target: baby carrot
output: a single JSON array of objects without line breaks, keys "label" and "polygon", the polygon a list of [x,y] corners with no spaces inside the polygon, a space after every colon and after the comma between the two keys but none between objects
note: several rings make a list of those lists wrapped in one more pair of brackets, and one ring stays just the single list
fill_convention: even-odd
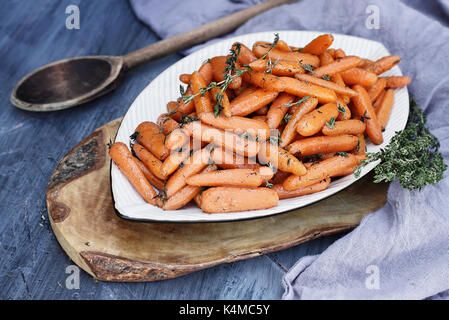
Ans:
[{"label": "baby carrot", "polygon": [[330,178],[326,178],[315,184],[290,191],[285,189],[284,188],[282,184],[274,184],[272,188],[278,195],[280,200],[281,199],[285,199],[306,195],[316,193],[326,189],[328,186],[330,182]]},{"label": "baby carrot", "polygon": [[312,155],[320,153],[344,152],[353,150],[357,145],[359,140],[357,136],[350,135],[344,134],[346,135],[332,136],[323,136],[300,139],[292,143],[286,148],[290,153],[295,154],[299,154],[299,156],[305,156]]},{"label": "baby carrot", "polygon": [[376,83],[377,79],[378,78],[376,74],[367,70],[359,68],[354,68],[347,70],[340,73],[342,77],[342,78],[346,85],[354,85],[359,84],[366,87],[370,87]]},{"label": "baby carrot", "polygon": [[313,165],[307,169],[307,173],[302,176],[292,175],[285,180],[283,184],[284,189],[290,191],[309,186],[319,182],[324,179],[338,175],[341,172],[354,165],[357,161],[355,156],[350,154],[346,154],[345,156],[341,155],[332,157]]},{"label": "baby carrot", "polygon": [[301,61],[301,64],[306,65],[310,65],[314,67],[319,66],[319,58],[316,56],[311,54],[298,52],[298,51],[287,52],[274,48],[270,52],[271,43],[259,41],[253,44],[253,52],[259,59],[268,53],[268,58],[272,60],[273,62],[278,60],[281,61],[287,61],[296,62]]},{"label": "baby carrot", "polygon": [[222,91],[221,89],[217,87],[213,87],[211,90],[212,98],[219,107],[221,107],[221,112],[227,117],[231,117],[232,114],[230,106],[230,102],[227,93]]},{"label": "baby carrot", "polygon": [[296,175],[303,175],[306,173],[306,169],[302,162],[286,150],[276,145],[269,142],[263,142],[259,144],[260,150],[258,156],[259,160],[264,163],[273,165],[276,168],[285,172],[289,172]]},{"label": "baby carrot", "polygon": [[303,53],[308,53],[319,56],[321,54],[332,45],[334,38],[332,34],[323,34],[325,35],[321,35],[314,39],[303,48],[300,52]]},{"label": "baby carrot", "polygon": [[141,145],[137,143],[135,143],[132,147],[134,152],[137,156],[152,173],[158,178],[162,180],[166,180],[166,174],[163,172],[162,167],[162,162],[157,158],[149,151]]},{"label": "baby carrot", "polygon": [[167,181],[164,190],[166,198],[170,198],[172,196],[182,188],[186,185],[186,179],[191,176],[199,172],[209,164],[209,150],[206,148],[204,148],[199,150],[195,151],[191,157],[187,159],[183,166],[173,173]]},{"label": "baby carrot", "polygon": [[352,153],[353,153],[356,155],[365,155],[366,153],[366,143],[364,134],[360,134],[356,137],[358,137],[358,143],[355,149],[354,149]]},{"label": "baby carrot", "polygon": [[[224,75],[227,64],[226,63],[227,57],[225,56],[218,56],[210,59],[210,63],[212,66],[213,77],[214,81],[219,82],[223,81],[224,79]],[[229,84],[229,88],[234,89],[239,88],[242,82],[242,78],[239,76],[233,78],[231,83]]]},{"label": "baby carrot", "polygon": [[311,112],[316,107],[318,103],[318,101],[315,97],[306,99],[302,102],[300,104],[296,109],[290,118],[284,129],[281,134],[280,139],[280,147],[285,147],[293,141],[297,133],[296,130],[298,122],[307,114]]},{"label": "baby carrot", "polygon": [[217,166],[223,169],[258,169],[261,167],[256,161],[246,157],[226,151],[224,148],[215,147],[211,152],[211,158]]},{"label": "baby carrot", "polygon": [[346,57],[346,54],[344,50],[340,49],[336,49],[333,56],[335,60],[336,59],[340,59]]},{"label": "baby carrot", "polygon": [[285,61],[275,61],[264,59],[258,59],[249,64],[250,68],[255,71],[260,72],[269,73],[276,76],[293,76],[297,73],[304,73],[304,69],[299,62]]},{"label": "baby carrot", "polygon": [[376,113],[381,129],[384,130],[388,122],[390,116],[394,101],[394,90],[392,89],[388,89],[379,106],[377,110],[376,109]]},{"label": "baby carrot", "polygon": [[283,81],[279,77],[272,74],[268,74],[264,72],[249,71],[243,74],[243,78],[245,81],[255,85],[266,90],[271,91],[281,92],[285,90],[285,86]]},{"label": "baby carrot", "polygon": [[373,86],[369,87],[367,91],[370,98],[373,103],[385,88],[387,83],[387,81],[385,78],[379,77],[375,84]]},{"label": "baby carrot", "polygon": [[288,77],[279,77],[284,84],[285,92],[286,92],[299,97],[311,96],[317,98],[319,103],[323,104],[336,101],[337,97],[334,91],[329,89],[325,88],[303,81]]},{"label": "baby carrot", "polygon": [[195,106],[196,113],[199,115],[203,112],[213,112],[213,107],[212,105],[209,91],[207,91],[203,94],[201,94],[201,89],[206,87],[206,83],[200,73],[195,71],[192,75],[191,82],[192,92],[195,96],[193,99]]},{"label": "baby carrot", "polygon": [[[202,76],[207,86],[212,80],[213,75],[212,71],[212,68],[211,63],[207,62],[202,65],[198,71]],[[181,74],[179,78],[181,82],[182,82],[186,84],[190,84],[191,78],[191,74]]]},{"label": "baby carrot", "polygon": [[160,190],[162,190],[164,186],[164,182],[153,174],[139,159],[133,156],[133,159],[139,167],[139,168],[147,179],[150,184],[156,188]]},{"label": "baby carrot", "polygon": [[359,64],[361,60],[359,57],[353,56],[348,56],[341,59],[339,59],[335,61],[324,66],[322,66],[313,70],[313,75],[320,78],[327,75],[331,75],[351,69],[355,67]]},{"label": "baby carrot", "polygon": [[199,119],[204,123],[221,129],[230,130],[240,135],[244,134],[248,134],[254,138],[259,136],[259,138],[264,140],[268,138],[270,134],[270,129],[267,123],[263,122],[253,119],[239,116],[225,117],[220,115],[216,116],[212,113],[203,113],[199,115]]},{"label": "baby carrot", "polygon": [[351,89],[344,86],[342,86],[334,82],[320,78],[315,77],[311,75],[305,74],[295,74],[295,78],[307,82],[332,90],[336,93],[341,95],[345,95],[352,96],[357,95],[357,93]]},{"label": "baby carrot", "polygon": [[207,213],[220,213],[242,211],[265,209],[273,207],[277,205],[279,198],[276,192],[268,188],[253,188],[231,187],[214,187],[206,190],[202,193],[200,202],[202,210]]},{"label": "baby carrot", "polygon": [[390,55],[377,60],[374,62],[364,67],[365,70],[375,73],[377,75],[379,75],[390,69],[401,62],[401,58],[399,56],[395,55]]},{"label": "baby carrot", "polygon": [[191,176],[187,179],[187,184],[194,186],[228,186],[251,187],[258,187],[267,179],[260,174],[258,169],[227,169],[213,172],[203,173],[196,174]]},{"label": "baby carrot", "polygon": [[346,103],[339,98],[337,98],[337,103],[339,114],[336,120],[340,121],[347,120],[351,119],[351,112],[349,108]]},{"label": "baby carrot", "polygon": [[399,88],[407,85],[411,83],[411,78],[407,76],[389,76],[391,77],[386,77],[386,87],[389,88]]},{"label": "baby carrot", "polygon": [[252,92],[244,95],[243,94],[235,98],[231,103],[231,111],[233,115],[245,116],[263,107],[274,100],[278,96],[278,92],[271,91],[267,91],[261,88],[259,88]]},{"label": "baby carrot", "polygon": [[161,114],[158,118],[157,123],[158,125],[161,129],[165,136],[169,134],[174,130],[178,128],[179,128],[179,123],[173,119],[167,114]]},{"label": "baby carrot", "polygon": [[155,123],[146,121],[139,124],[135,131],[137,135],[136,141],[142,145],[160,160],[164,160],[169,154],[169,150],[165,146],[165,136],[162,132],[160,127]]},{"label": "baby carrot", "polygon": [[[164,201],[162,199],[162,209],[167,210],[176,210],[183,207],[188,203],[196,196],[200,193],[201,187],[186,185],[172,196]],[[216,170],[218,168],[214,165],[209,165],[200,172],[204,173],[211,172]]]},{"label": "baby carrot", "polygon": [[276,42],[275,48],[285,52],[291,52],[292,50],[284,40],[278,40],[277,44]]},{"label": "baby carrot", "polygon": [[365,123],[359,120],[355,119],[351,119],[347,120],[341,121],[336,121],[333,126],[331,125],[325,125],[322,130],[322,133],[327,136],[337,136],[345,134],[353,135],[357,135],[363,133],[366,127]]},{"label": "baby carrot", "polygon": [[280,125],[283,120],[285,115],[289,108],[287,103],[294,101],[295,97],[287,93],[281,93],[273,102],[270,107],[267,113],[266,118],[267,124],[270,129],[276,129]]},{"label": "baby carrot", "polygon": [[353,104],[356,111],[362,118],[366,125],[366,132],[368,136],[374,144],[381,144],[383,141],[382,130],[368,94],[366,90],[363,86],[359,85],[355,85],[353,88],[359,95],[352,98]]},{"label": "baby carrot", "polygon": [[337,105],[334,103],[328,103],[316,109],[302,117],[298,122],[296,131],[303,136],[311,136],[317,133],[325,126],[326,122],[332,122],[332,118],[335,120],[338,116],[339,113]]},{"label": "baby carrot", "polygon": [[235,50],[238,44],[240,48],[240,52],[237,58],[237,60],[240,65],[247,65],[256,60],[257,60],[257,58],[254,54],[248,47],[241,43],[237,42],[233,44],[232,49]]},{"label": "baby carrot", "polygon": [[120,142],[117,142],[112,145],[109,151],[110,156],[113,161],[128,180],[131,184],[146,202],[153,204],[155,203],[154,197],[157,195],[155,191],[148,181],[145,176],[139,168],[139,167],[133,159],[132,155],[125,144]]}]

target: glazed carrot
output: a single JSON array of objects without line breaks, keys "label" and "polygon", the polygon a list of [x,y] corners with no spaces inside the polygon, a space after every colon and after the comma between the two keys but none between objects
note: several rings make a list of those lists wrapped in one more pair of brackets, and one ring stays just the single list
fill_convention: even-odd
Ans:
[{"label": "glazed carrot", "polygon": [[337,105],[334,103],[328,103],[316,109],[302,117],[298,122],[296,130],[301,135],[306,137],[311,136],[319,132],[327,122],[331,121],[332,118],[336,119],[339,114]]},{"label": "glazed carrot", "polygon": [[273,177],[270,181],[273,185],[280,184],[282,184],[285,179],[292,174],[290,173],[279,170],[277,170]]},{"label": "glazed carrot", "polygon": [[[167,110],[170,117],[179,122],[181,119],[183,114],[189,114],[195,111],[195,106],[193,100],[190,101],[186,103],[181,99],[180,98],[178,102],[173,101],[168,103],[167,106]],[[190,86],[187,87],[185,95],[188,96],[192,94],[192,90]]]},{"label": "glazed carrot", "polygon": [[[183,207],[187,204],[196,196],[201,192],[201,187],[197,187],[188,185],[186,185],[172,196],[165,201],[159,201],[162,202],[161,208],[165,210],[176,210]],[[200,172],[205,173],[216,171],[217,167],[214,165],[209,165]]]},{"label": "glazed carrot", "polygon": [[320,78],[315,77],[311,75],[305,74],[295,74],[295,78],[307,82],[332,90],[336,93],[341,95],[345,95],[352,96],[357,95],[357,93],[351,89],[344,86],[338,85],[337,83]]},{"label": "glazed carrot", "polygon": [[[297,51],[289,52],[285,52],[280,50],[274,47],[268,54],[268,58],[270,58],[273,62],[277,60],[282,61],[287,61],[296,62],[300,61],[304,65],[310,65],[314,67],[319,66],[319,58],[316,56],[311,54],[298,52]],[[259,42],[254,43],[253,48],[253,53],[259,58],[263,57],[270,49],[271,43],[259,41]]]},{"label": "glazed carrot", "polygon": [[260,165],[256,161],[246,157],[229,152],[222,148],[216,147],[211,151],[211,158],[217,166],[223,169],[259,169]]},{"label": "glazed carrot", "polygon": [[193,147],[191,142],[191,146],[186,145],[182,150],[178,151],[172,151],[168,157],[166,158],[162,164],[161,171],[167,176],[171,175],[174,172],[178,169],[182,162],[183,163],[190,155],[190,153]]},{"label": "glazed carrot", "polygon": [[370,64],[365,66],[364,69],[373,73],[377,75],[379,75],[390,69],[401,62],[401,58],[399,56],[395,55],[390,55],[392,56],[387,56],[377,60],[374,62]]},{"label": "glazed carrot", "polygon": [[334,136],[324,136],[307,138],[295,141],[286,147],[288,151],[293,154],[297,154],[300,156],[305,156],[312,155],[320,153],[344,152],[353,150],[357,145],[359,140],[357,136],[345,134],[344,135]]},{"label": "glazed carrot", "polygon": [[207,86],[204,80],[200,73],[195,71],[192,75],[191,82],[192,92],[195,96],[193,99],[195,107],[196,112],[198,116],[204,112],[213,112],[213,108],[209,91],[207,91],[203,94],[201,94],[201,89]]},{"label": "glazed carrot", "polygon": [[275,48],[285,52],[291,52],[292,50],[284,40],[278,40],[277,44],[276,42]]},{"label": "glazed carrot", "polygon": [[235,98],[231,103],[231,110],[233,115],[245,116],[257,110],[271,102],[278,96],[278,92],[266,91],[260,88],[252,92],[244,95],[243,94]]},{"label": "glazed carrot", "polygon": [[386,87],[389,88],[399,88],[407,85],[411,83],[411,78],[407,76],[389,76],[391,77],[386,77]]},{"label": "glazed carrot", "polygon": [[365,123],[359,120],[353,119],[349,119],[351,120],[337,121],[331,126],[325,125],[322,130],[322,133],[327,136],[337,136],[345,134],[353,135],[357,135],[362,133],[365,131],[366,127]]},{"label": "glazed carrot", "polygon": [[239,116],[233,116],[228,118],[220,115],[216,116],[212,113],[203,113],[199,115],[199,119],[204,123],[221,129],[230,130],[240,135],[247,134],[255,138],[257,136],[264,140],[268,138],[270,134],[270,129],[268,125],[264,122],[252,119]]},{"label": "glazed carrot", "polygon": [[[211,82],[213,77],[212,68],[211,63],[207,62],[202,65],[198,71],[202,76],[206,84],[207,85]],[[190,84],[191,78],[191,74],[181,74],[179,78],[181,82],[182,82],[186,84]]]},{"label": "glazed carrot", "polygon": [[313,70],[313,75],[320,78],[327,75],[334,75],[332,74],[343,72],[343,71],[351,69],[355,67],[359,64],[361,59],[359,57],[353,56],[349,56],[342,58],[324,66],[322,66]]},{"label": "glazed carrot", "polygon": [[285,90],[285,86],[283,81],[279,77],[272,74],[268,74],[264,72],[248,71],[242,75],[244,81],[248,82],[266,90],[271,91],[281,92]]},{"label": "glazed carrot", "polygon": [[165,146],[168,150],[172,151],[180,148],[187,144],[192,133],[191,130],[192,129],[188,130],[185,129],[192,126],[189,122],[186,126],[185,124],[184,127],[173,130],[170,134],[167,135],[165,142]]},{"label": "glazed carrot", "polygon": [[373,105],[374,111],[375,109],[376,113],[386,93],[386,89],[382,90],[381,92],[374,102]]},{"label": "glazed carrot", "polygon": [[345,54],[344,50],[340,49],[336,49],[333,55],[334,59],[341,59],[345,57],[346,57],[346,52]]},{"label": "glazed carrot", "polygon": [[217,87],[212,87],[211,92],[212,98],[219,107],[221,107],[221,112],[227,117],[231,117],[232,114],[230,106],[230,102],[227,93],[222,91],[221,89]]},{"label": "glazed carrot", "polygon": [[354,173],[357,168],[361,163],[361,160],[363,160],[367,159],[366,155],[356,155],[355,158],[356,158],[356,162],[351,166],[347,167],[346,169],[339,172],[332,177],[337,177],[349,175]]},{"label": "glazed carrot", "polygon": [[376,83],[377,79],[378,78],[376,74],[360,68],[354,68],[347,70],[340,73],[342,77],[342,78],[346,85],[353,85],[358,84],[362,85],[366,87],[370,87]]},{"label": "glazed carrot", "polygon": [[209,156],[210,154],[208,148],[205,148],[195,151],[192,156],[186,160],[183,166],[173,173],[167,181],[165,187],[165,194],[166,198],[170,198],[172,196],[182,188],[186,185],[186,179],[191,176],[199,172],[209,164]]},{"label": "glazed carrot", "polygon": [[251,119],[257,120],[262,122],[266,122],[267,118],[267,116],[265,115],[254,115],[256,116],[252,116]]},{"label": "glazed carrot", "polygon": [[285,180],[283,184],[284,189],[290,191],[309,186],[319,182],[324,179],[338,175],[341,172],[352,166],[357,162],[356,157],[350,154],[345,154],[348,156],[335,156],[325,160],[313,165],[307,169],[307,173],[302,176],[292,175]]},{"label": "glazed carrot", "polygon": [[263,142],[259,144],[260,150],[258,156],[259,160],[264,163],[273,165],[276,168],[285,172],[289,172],[298,176],[306,174],[306,169],[301,161],[300,161],[294,156],[286,150],[274,144],[267,142]]},{"label": "glazed carrot", "polygon": [[236,48],[236,44],[238,44],[240,47],[240,52],[237,59],[238,63],[242,65],[247,65],[256,60],[257,58],[254,54],[248,47],[241,43],[237,42],[237,43],[233,44],[232,49],[235,50]]},{"label": "glazed carrot", "polygon": [[353,151],[354,154],[357,155],[365,155],[366,153],[366,143],[364,134],[360,134],[356,137],[358,137],[358,143],[356,147]]},{"label": "glazed carrot", "polygon": [[254,114],[259,115],[261,115],[266,116],[268,112],[268,109],[269,111],[268,105],[266,105],[258,109],[254,112]]},{"label": "glazed carrot", "polygon": [[258,59],[249,64],[250,68],[255,71],[260,72],[268,72],[276,76],[293,76],[297,73],[303,73],[305,72],[303,68],[299,62],[285,61],[273,61],[270,59]]},{"label": "glazed carrot", "polygon": [[166,175],[162,170],[162,162],[157,158],[149,151],[141,145],[137,143],[135,143],[132,148],[134,152],[137,156],[152,173],[158,178],[162,180],[166,180]]},{"label": "glazed carrot", "polygon": [[252,188],[230,187],[213,187],[204,191],[201,196],[201,209],[207,213],[219,213],[254,210],[265,209],[273,207],[277,205],[279,198],[276,192],[268,188]]},{"label": "glazed carrot", "polygon": [[[320,64],[321,66],[325,66],[333,62],[334,62],[334,60],[332,56],[329,52],[329,50],[325,50],[320,56]],[[343,80],[340,74],[341,73],[336,73],[331,76],[331,80],[336,84],[342,87],[346,87],[346,85]],[[336,96],[339,97],[339,101],[340,100],[346,104],[350,102],[350,97],[346,95],[340,95],[342,94]]]},{"label": "glazed carrot", "polygon": [[339,98],[337,98],[337,103],[339,114],[336,120],[340,121],[347,120],[351,119],[351,113],[350,109],[344,101],[343,101]]},{"label": "glazed carrot", "polygon": [[182,74],[179,76],[179,80],[185,84],[189,84],[190,82],[191,75],[189,74]]},{"label": "glazed carrot", "polygon": [[[226,66],[227,66],[226,62],[227,58],[226,56],[218,56],[210,59],[210,64],[212,65],[213,77],[214,81],[219,82],[223,81],[224,79],[224,75]],[[242,82],[242,78],[239,76],[233,78],[231,83],[229,84],[229,88],[234,89],[239,88]]]},{"label": "glazed carrot", "polygon": [[353,103],[356,110],[358,114],[362,116],[366,125],[366,132],[368,136],[374,144],[381,144],[383,141],[381,126],[380,125],[370,99],[367,92],[363,86],[359,85],[355,85],[352,89],[359,93],[359,95],[352,98]]},{"label": "glazed carrot", "polygon": [[361,61],[357,67],[362,68],[363,68],[368,65],[372,63],[373,63],[373,61],[369,59],[364,58],[363,57]]},{"label": "glazed carrot", "polygon": [[330,50],[325,50],[324,52],[319,55],[320,62],[320,66],[324,66],[329,64],[333,62],[334,62],[334,60],[332,56],[329,51]]},{"label": "glazed carrot", "polygon": [[280,77],[285,86],[285,92],[292,94],[299,97],[311,96],[317,98],[319,103],[323,104],[331,102],[335,102],[337,98],[335,92],[331,90],[309,83],[292,78],[288,77]]},{"label": "glazed carrot", "polygon": [[330,48],[326,50],[331,56],[333,58],[335,54],[335,52],[336,50],[332,48]]},{"label": "glazed carrot", "polygon": [[135,161],[139,168],[142,172],[150,184],[156,188],[160,190],[162,190],[164,186],[164,182],[153,174],[139,159],[133,156],[133,160]]},{"label": "glazed carrot", "polygon": [[162,132],[166,135],[170,134],[172,131],[178,128],[179,128],[179,123],[173,119],[167,114],[161,114],[158,118],[157,122],[158,126],[162,129]]},{"label": "glazed carrot", "polygon": [[284,147],[294,140],[297,133],[296,130],[298,122],[307,114],[311,112],[317,106],[318,102],[317,98],[312,97],[307,99],[301,103],[291,116],[280,137],[280,147]]},{"label": "glazed carrot", "polygon": [[326,189],[328,186],[330,182],[330,178],[326,178],[315,184],[290,191],[285,189],[284,188],[282,184],[274,184],[272,188],[278,195],[280,200],[281,199],[285,199],[306,195],[316,193]]},{"label": "glazed carrot", "polygon": [[145,121],[138,125],[135,131],[137,135],[136,141],[142,145],[160,160],[164,160],[169,154],[169,150],[165,146],[165,136],[162,132],[160,127],[156,123]]},{"label": "glazed carrot", "polygon": [[325,35],[321,35],[314,39],[303,48],[300,52],[303,53],[308,53],[319,56],[321,54],[332,45],[334,39],[333,35],[329,34],[323,34]]},{"label": "glazed carrot", "polygon": [[287,104],[294,101],[295,97],[287,93],[281,93],[273,102],[270,107],[267,113],[266,118],[267,124],[270,129],[274,129],[278,128],[282,121],[289,108]]},{"label": "glazed carrot", "polygon": [[387,83],[387,81],[385,78],[379,77],[375,84],[373,86],[369,87],[367,91],[370,98],[373,103],[382,92],[385,88]]},{"label": "glazed carrot", "polygon": [[260,174],[258,169],[228,169],[226,170],[221,170],[213,172],[206,173],[202,173],[191,176],[187,179],[187,184],[194,186],[228,186],[251,187],[256,187],[260,186],[267,179]]},{"label": "glazed carrot", "polygon": [[145,176],[139,168],[139,167],[133,159],[132,155],[125,144],[120,142],[115,142],[111,147],[109,151],[110,156],[113,161],[135,189],[142,197],[145,201],[151,204],[155,203],[154,197],[157,195],[155,191],[148,181]]},{"label": "glazed carrot", "polygon": [[381,129],[384,130],[388,122],[390,116],[394,101],[394,90],[392,89],[388,89],[379,106],[377,110],[376,109],[376,113]]},{"label": "glazed carrot", "polygon": [[245,81],[243,81],[241,87],[238,88],[233,90],[234,96],[234,98],[253,92],[259,88],[257,86],[253,86],[252,84]]}]

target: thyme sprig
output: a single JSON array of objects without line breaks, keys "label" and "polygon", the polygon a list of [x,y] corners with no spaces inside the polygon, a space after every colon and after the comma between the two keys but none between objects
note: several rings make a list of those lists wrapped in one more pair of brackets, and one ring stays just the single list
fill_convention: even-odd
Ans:
[{"label": "thyme sprig", "polygon": [[260,59],[264,60],[272,50],[277,44],[279,40],[279,35],[280,34],[276,33],[273,35],[275,36],[274,40],[271,44],[269,49],[268,50]]},{"label": "thyme sprig", "polygon": [[447,168],[442,155],[439,151],[440,144],[437,138],[431,134],[429,130],[426,126],[426,116],[413,99],[410,100],[410,112],[406,128],[404,130],[396,132],[388,146],[375,153],[367,153],[368,159],[362,162],[362,165],[356,168],[354,173],[356,176],[360,174],[361,167],[374,161],[381,160],[380,164],[376,166],[374,170],[375,174],[374,179],[374,183],[385,182],[389,182],[398,179],[402,187],[409,190],[420,189],[426,185],[434,184],[438,182],[443,178],[443,174]]},{"label": "thyme sprig", "polygon": [[288,103],[284,104],[282,105],[286,107],[291,107],[295,105],[299,105],[304,102],[308,100],[310,97],[311,96],[306,96],[302,98],[295,102],[294,103],[291,99]]}]

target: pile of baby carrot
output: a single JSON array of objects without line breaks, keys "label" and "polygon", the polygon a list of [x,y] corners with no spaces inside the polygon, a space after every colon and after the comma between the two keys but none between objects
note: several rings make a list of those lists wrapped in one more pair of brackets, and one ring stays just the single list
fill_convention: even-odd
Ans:
[{"label": "pile of baby carrot", "polygon": [[241,43],[234,43],[227,56],[212,57],[193,73],[180,75],[180,79],[187,87],[180,86],[180,99],[168,103],[166,113],[160,115],[157,123],[142,121],[131,136],[130,151],[125,143],[117,142],[110,147],[110,157],[146,202],[170,211],[182,208],[193,200],[204,212],[213,213],[264,209],[276,206],[279,200],[315,193],[327,188],[331,179],[352,174],[366,157],[366,137],[376,144],[384,142],[382,132],[387,124],[394,103],[394,89],[410,84],[411,78],[404,76],[385,77],[380,75],[398,64],[402,59],[396,55],[386,56],[376,61],[348,55],[341,49],[332,49],[333,36],[329,33],[319,36],[302,48],[290,46],[276,34],[273,42],[255,42],[251,50]]}]

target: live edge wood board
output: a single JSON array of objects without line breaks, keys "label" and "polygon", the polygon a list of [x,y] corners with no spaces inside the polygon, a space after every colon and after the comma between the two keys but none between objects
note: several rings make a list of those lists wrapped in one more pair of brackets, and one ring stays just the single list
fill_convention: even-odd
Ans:
[{"label": "live edge wood board", "polygon": [[98,129],[82,141],[61,159],[52,175],[47,188],[47,206],[52,229],[62,247],[68,255],[77,265],[97,279],[105,281],[133,282],[154,281],[177,277],[195,271],[223,263],[246,259],[288,248],[318,237],[355,228],[364,216],[383,206],[386,202],[387,184],[372,184],[372,177],[369,175],[333,196],[312,205],[294,211],[265,218],[234,222],[181,224],[132,222],[119,218],[114,209],[110,191],[110,160],[107,150],[107,143],[113,140],[121,120],[117,118]]}]

